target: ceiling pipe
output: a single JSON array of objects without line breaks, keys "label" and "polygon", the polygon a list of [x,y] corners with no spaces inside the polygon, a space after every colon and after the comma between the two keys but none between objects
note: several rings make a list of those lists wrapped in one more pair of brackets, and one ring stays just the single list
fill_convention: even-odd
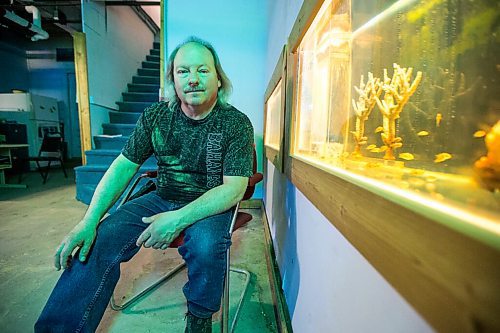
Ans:
[{"label": "ceiling pipe", "polygon": [[40,11],[34,6],[25,6],[25,9],[28,13],[32,14],[33,20],[33,24],[36,26],[41,27],[41,22]]},{"label": "ceiling pipe", "polygon": [[[5,19],[9,21],[19,25],[30,32],[30,34],[34,34],[31,41],[35,41],[41,39],[47,39],[49,36],[49,34],[39,26],[34,25],[28,21],[10,11],[0,8],[0,19]],[[34,38],[38,35],[39,37]]]},{"label": "ceiling pipe", "polygon": [[31,13],[33,18],[33,22],[32,27],[37,27],[39,31],[32,30],[31,28],[29,29],[37,33],[35,35],[31,37],[32,42],[33,41],[49,39],[49,35],[46,31],[42,29],[41,24],[41,17],[40,12],[37,7],[33,6],[26,6],[25,9],[28,13]]},{"label": "ceiling pipe", "polygon": [[5,5],[1,4],[0,6],[11,7],[15,7],[14,8],[18,6],[17,4],[21,4],[23,6],[33,5],[34,6],[78,6],[81,4],[81,0],[59,1],[61,0],[53,1],[37,1],[21,0],[17,0],[14,2],[10,4],[12,5]]}]

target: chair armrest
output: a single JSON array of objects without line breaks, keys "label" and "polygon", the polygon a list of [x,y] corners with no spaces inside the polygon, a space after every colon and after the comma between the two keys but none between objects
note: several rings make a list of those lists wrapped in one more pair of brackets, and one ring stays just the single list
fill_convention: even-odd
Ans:
[{"label": "chair armrest", "polygon": [[145,175],[149,178],[156,178],[158,173],[158,171],[156,170],[152,171],[148,171],[143,174]]},{"label": "chair armrest", "polygon": [[253,187],[258,183],[263,180],[263,176],[262,173],[256,173],[249,178],[248,186],[252,186]]},{"label": "chair armrest", "polygon": [[249,179],[247,188],[245,192],[242,200],[247,200],[251,198],[253,194],[255,189],[255,185],[261,181],[262,181],[263,177],[264,176],[260,173],[256,173],[249,178]]}]

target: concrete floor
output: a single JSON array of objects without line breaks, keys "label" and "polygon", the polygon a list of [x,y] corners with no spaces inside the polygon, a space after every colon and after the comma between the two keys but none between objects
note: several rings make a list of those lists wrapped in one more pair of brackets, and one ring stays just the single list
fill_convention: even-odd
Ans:
[{"label": "concrete floor", "polygon": [[[53,253],[66,233],[78,222],[85,212],[86,205],[75,200],[74,172],[70,171],[68,179],[64,178],[61,170],[50,173],[47,183],[43,185],[39,174],[32,172],[24,175],[22,182],[28,185],[28,189],[0,189],[0,299],[0,332],[30,332],[36,320],[60,274],[52,266]],[[237,267],[249,270],[252,274],[249,289],[245,298],[235,332],[277,332],[265,256],[264,234],[260,210],[245,210],[255,216],[252,221],[233,235],[232,264]],[[115,312],[108,307],[97,332],[184,332],[186,305],[181,289],[186,280],[185,271],[181,271],[177,276],[123,312]],[[136,257],[122,266],[122,275],[115,292],[118,303],[136,290],[156,280],[181,260],[175,249],[161,250],[142,249]],[[231,317],[244,280],[234,273],[231,277]],[[214,316],[214,333],[219,329],[219,314]],[[6,181],[16,183],[17,177]]]}]

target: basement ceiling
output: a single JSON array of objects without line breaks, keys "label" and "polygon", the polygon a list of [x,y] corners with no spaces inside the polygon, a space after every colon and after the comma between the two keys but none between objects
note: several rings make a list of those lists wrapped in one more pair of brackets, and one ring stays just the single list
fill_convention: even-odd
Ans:
[{"label": "basement ceiling", "polygon": [[[42,29],[46,31],[51,36],[57,36],[66,35],[75,31],[82,31],[81,0],[4,0],[0,5],[0,40],[6,36],[15,36],[29,40],[33,33],[24,27],[4,17],[5,10],[31,23],[33,22],[32,14],[26,11],[25,6],[34,6],[38,8],[40,12]],[[108,6],[144,6],[148,5],[159,6],[160,1],[110,0],[98,0],[95,2],[101,2]]]},{"label": "basement ceiling", "polygon": [[51,36],[66,35],[73,31],[82,31],[82,26],[81,5],[80,0],[56,0],[44,1],[40,0],[36,1],[28,0],[9,0],[8,3],[3,2],[0,6],[0,34],[23,36],[29,39],[31,33],[28,29],[5,18],[3,14],[7,11],[31,23],[33,22],[33,16],[25,10],[25,6],[34,6],[39,9],[41,17],[41,23],[42,29],[46,31]]}]

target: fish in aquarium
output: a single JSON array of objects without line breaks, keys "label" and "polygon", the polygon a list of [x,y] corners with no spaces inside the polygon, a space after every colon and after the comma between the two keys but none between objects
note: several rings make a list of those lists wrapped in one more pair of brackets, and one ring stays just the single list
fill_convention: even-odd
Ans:
[{"label": "fish in aquarium", "polygon": [[441,123],[443,117],[441,113],[437,113],[435,120],[436,120],[436,127],[439,127]]},{"label": "fish in aquarium", "polygon": [[481,138],[485,136],[486,136],[486,131],[482,130],[479,130],[477,131],[472,135],[476,138]]},{"label": "fish in aquarium", "polygon": [[414,160],[414,155],[410,153],[401,153],[397,156],[400,158],[408,161],[413,160]]},{"label": "fish in aquarium", "polygon": [[448,153],[444,152],[435,155],[435,159],[434,161],[435,163],[439,163],[443,162],[452,158],[452,155]]}]

